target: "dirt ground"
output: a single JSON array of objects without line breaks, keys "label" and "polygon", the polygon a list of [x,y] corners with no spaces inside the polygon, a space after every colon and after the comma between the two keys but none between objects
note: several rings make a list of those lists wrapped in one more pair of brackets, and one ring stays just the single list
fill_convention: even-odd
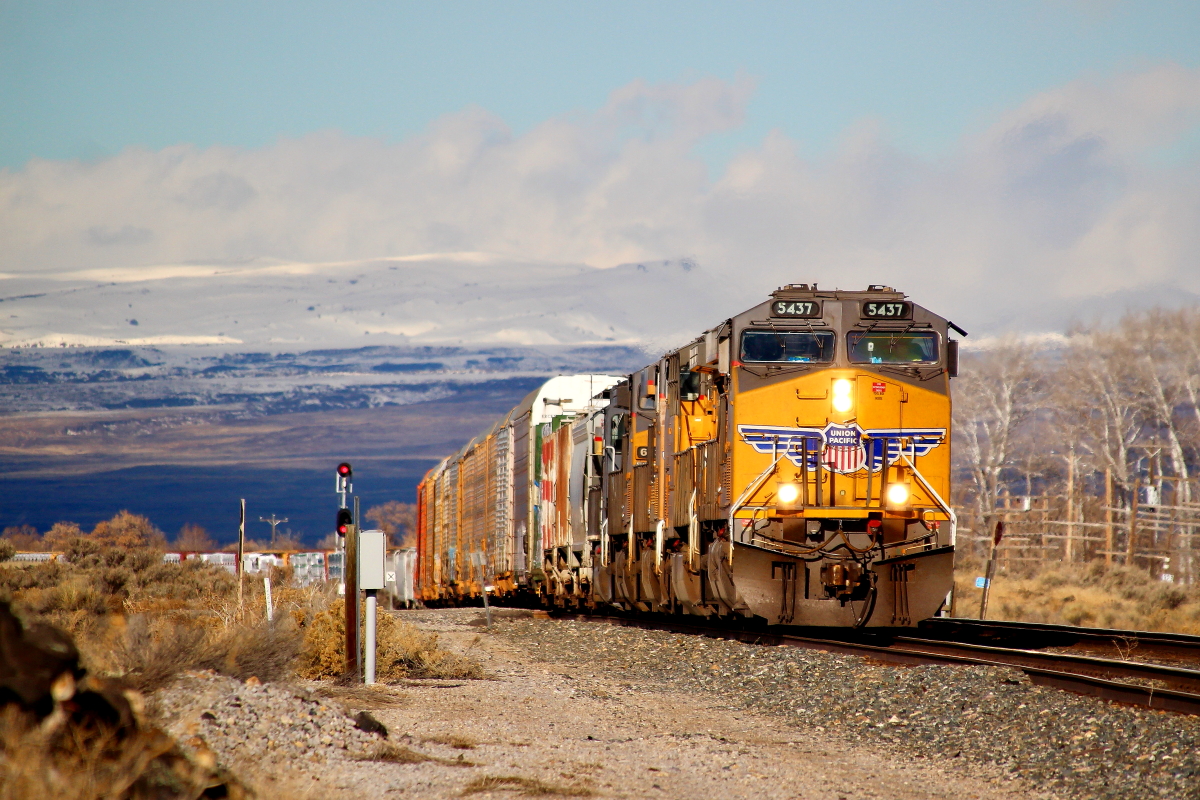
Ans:
[{"label": "dirt ground", "polygon": [[325,772],[319,785],[331,795],[371,797],[413,796],[421,798],[551,796],[634,798],[802,798],[806,800],[890,800],[1030,798],[1028,790],[999,774],[971,774],[909,758],[902,752],[838,741],[827,733],[790,727],[777,718],[721,707],[716,699],[645,690],[618,676],[541,662],[504,639],[502,621],[494,634],[482,630],[479,610],[458,610],[399,612],[404,619],[440,633],[444,645],[479,659],[493,679],[478,681],[412,681],[389,693],[359,693],[343,700],[354,709],[367,709],[390,729],[389,742],[435,759],[418,763],[361,762]]}]

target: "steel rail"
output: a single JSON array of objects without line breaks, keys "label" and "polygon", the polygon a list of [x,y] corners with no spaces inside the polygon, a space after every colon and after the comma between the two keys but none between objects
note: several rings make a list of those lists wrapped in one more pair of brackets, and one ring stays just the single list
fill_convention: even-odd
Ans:
[{"label": "steel rail", "polygon": [[950,642],[904,637],[896,637],[889,646],[893,649],[924,653],[940,653],[975,657],[1022,668],[1048,669],[1104,679],[1125,678],[1163,682],[1170,688],[1200,695],[1200,671],[1149,663],[1069,654],[1049,653],[1036,650],[1009,648],[958,642]]},{"label": "steel rail", "polygon": [[1066,647],[1078,645],[1093,644],[1115,648],[1119,651],[1163,655],[1194,660],[1200,666],[1200,636],[1147,631],[1092,628],[1045,623],[1040,623],[981,620],[966,618],[933,618],[922,621],[912,635],[918,638],[946,637],[955,641],[970,640],[983,644],[999,644],[1016,641],[1024,642],[1026,647]]},{"label": "steel rail", "polygon": [[[555,618],[602,622],[624,626],[735,640],[750,644],[773,646],[790,646],[868,658],[901,665],[993,666],[1014,668],[1023,671],[1034,684],[1148,709],[1200,715],[1200,671],[1134,662],[960,643],[903,637],[881,638],[878,644],[842,639],[800,636],[780,631],[767,631],[622,616],[575,614],[554,614]],[[1123,682],[1111,678],[1124,678],[1167,684],[1173,688]]]}]

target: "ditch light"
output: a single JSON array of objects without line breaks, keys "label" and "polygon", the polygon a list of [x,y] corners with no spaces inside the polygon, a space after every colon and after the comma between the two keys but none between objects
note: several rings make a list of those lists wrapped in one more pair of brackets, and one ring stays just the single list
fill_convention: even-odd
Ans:
[{"label": "ditch light", "polygon": [[854,385],[852,381],[844,378],[841,378],[834,381],[832,387],[832,405],[834,410],[840,413],[847,413],[853,408],[853,399],[852,394]]}]

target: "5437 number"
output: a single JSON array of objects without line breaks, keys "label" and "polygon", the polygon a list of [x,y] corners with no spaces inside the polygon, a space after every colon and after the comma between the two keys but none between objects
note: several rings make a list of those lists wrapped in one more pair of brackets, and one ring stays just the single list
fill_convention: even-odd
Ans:
[{"label": "5437 number", "polygon": [[868,301],[863,304],[862,311],[862,316],[866,318],[905,319],[910,318],[912,314],[912,304],[904,301],[892,301],[888,302]]}]

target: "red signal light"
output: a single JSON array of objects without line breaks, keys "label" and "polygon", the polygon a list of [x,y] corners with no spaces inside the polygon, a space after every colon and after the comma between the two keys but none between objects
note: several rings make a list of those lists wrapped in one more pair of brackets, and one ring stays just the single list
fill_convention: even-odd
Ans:
[{"label": "red signal light", "polygon": [[335,529],[338,535],[343,537],[348,534],[353,523],[353,517],[352,513],[349,509],[343,508],[338,510]]},{"label": "red signal light", "polygon": [[346,462],[342,462],[337,467],[337,474],[344,477],[348,477],[352,475],[352,469],[350,464]]}]

